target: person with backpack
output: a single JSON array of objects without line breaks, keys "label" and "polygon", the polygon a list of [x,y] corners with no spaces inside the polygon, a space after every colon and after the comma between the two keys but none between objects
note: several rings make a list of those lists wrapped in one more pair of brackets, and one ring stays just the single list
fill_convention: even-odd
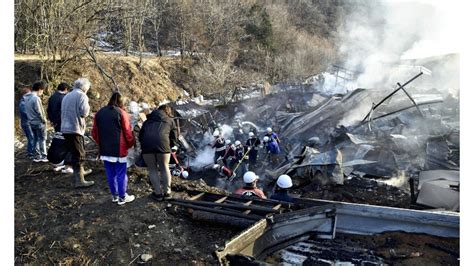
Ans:
[{"label": "person with backpack", "polygon": [[[55,93],[49,97],[48,102],[47,111],[47,115],[48,119],[54,128],[55,134],[53,140],[56,138],[64,140],[61,133],[61,109],[62,101],[64,97],[68,92],[71,86],[67,83],[63,82],[58,85]],[[62,164],[55,168],[55,172],[60,170],[65,174],[72,174],[74,169],[69,165],[65,165],[63,161]],[[49,159],[50,152],[48,149],[48,160],[52,161]]]},{"label": "person with backpack", "polygon": [[120,205],[131,202],[135,199],[135,196],[127,194],[127,186],[128,178],[126,173],[127,169],[127,161],[128,149],[135,145],[135,141],[130,122],[129,116],[124,109],[122,95],[118,92],[114,92],[111,97],[107,106],[100,109],[95,115],[93,124],[92,133],[93,138],[99,146],[100,158],[104,163],[107,179],[112,197],[112,201]]}]

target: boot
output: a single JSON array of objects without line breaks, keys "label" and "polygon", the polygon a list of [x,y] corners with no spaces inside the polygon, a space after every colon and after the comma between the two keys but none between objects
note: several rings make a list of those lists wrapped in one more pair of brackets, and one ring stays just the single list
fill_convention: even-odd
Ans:
[{"label": "boot", "polygon": [[73,164],[74,186],[76,188],[80,188],[89,187],[93,185],[94,185],[94,181],[88,181],[84,180],[84,169],[82,164],[75,164],[74,166]]}]

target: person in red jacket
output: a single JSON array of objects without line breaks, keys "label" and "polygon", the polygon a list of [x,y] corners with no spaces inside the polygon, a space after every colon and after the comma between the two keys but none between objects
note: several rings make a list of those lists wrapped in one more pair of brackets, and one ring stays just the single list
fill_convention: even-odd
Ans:
[{"label": "person in red jacket", "polygon": [[242,195],[242,197],[258,197],[263,199],[267,199],[264,193],[261,189],[257,188],[256,184],[259,178],[253,171],[247,171],[243,176],[243,180],[245,184],[243,187],[236,190],[235,193],[236,194]]},{"label": "person in red jacket", "polygon": [[114,92],[107,106],[100,109],[95,115],[92,132],[92,136],[99,146],[100,154],[100,158],[104,163],[107,179],[112,196],[112,202],[116,202],[120,205],[133,201],[136,197],[127,194],[127,183],[128,179],[126,174],[128,149],[135,145],[135,139],[131,127],[129,116],[125,111],[122,97],[119,92]]}]

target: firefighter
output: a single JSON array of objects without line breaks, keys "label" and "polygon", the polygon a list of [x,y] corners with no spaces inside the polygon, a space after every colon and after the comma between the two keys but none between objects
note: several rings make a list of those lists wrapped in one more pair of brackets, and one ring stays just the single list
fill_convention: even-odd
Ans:
[{"label": "firefighter", "polygon": [[172,175],[177,177],[181,177],[185,179],[189,176],[189,172],[182,166],[180,164],[177,156],[178,148],[177,146],[173,146],[171,149],[171,153],[169,165],[170,170]]},{"label": "firefighter", "polygon": [[266,133],[265,136],[268,136],[272,141],[276,141],[278,145],[279,143],[280,145],[280,140],[277,134],[274,132],[273,131],[271,127],[269,127],[266,129]]},{"label": "firefighter", "polygon": [[217,130],[213,132],[214,140],[212,144],[211,145],[212,148],[215,148],[214,161],[216,164],[219,158],[219,157],[223,158],[225,154],[225,144],[224,137],[223,139],[220,135],[220,132]]},{"label": "firefighter", "polygon": [[288,202],[292,203],[293,202],[293,198],[289,195],[288,190],[290,188],[293,186],[291,177],[285,174],[284,175],[280,175],[277,181],[274,189],[274,193],[272,194],[270,198],[276,200]]},{"label": "firefighter", "polygon": [[278,155],[280,152],[279,143],[274,139],[269,138],[271,137],[265,136],[264,135],[263,142],[266,149],[267,154],[270,158],[271,163],[275,166],[278,162]]},{"label": "firefighter", "polygon": [[230,139],[226,139],[225,142],[225,151],[224,155],[221,159],[222,162],[224,166],[228,167],[229,162],[227,160],[228,156],[229,158],[228,154],[230,154],[232,145],[232,141]]},{"label": "firefighter", "polygon": [[236,175],[239,176],[248,171],[247,166],[248,157],[246,148],[245,148],[239,140],[238,140],[234,142],[235,148],[235,153],[231,160],[231,162],[232,168]]},{"label": "firefighter", "polygon": [[249,132],[249,137],[246,142],[246,146],[249,150],[248,154],[249,160],[248,159],[249,164],[248,168],[250,169],[248,170],[253,170],[257,162],[259,146],[261,145],[261,142],[259,138],[253,132]]},{"label": "firefighter", "polygon": [[233,174],[232,170],[228,168],[224,165],[216,164],[214,164],[213,169],[214,169],[219,173],[220,177],[224,177],[228,179],[228,180],[232,178]]},{"label": "firefighter", "polygon": [[235,193],[236,194],[242,195],[242,197],[258,197],[263,199],[267,199],[263,191],[258,188],[257,188],[256,184],[259,178],[254,172],[250,171],[249,171],[244,174],[243,179],[243,180],[245,184],[243,187],[236,190]]}]

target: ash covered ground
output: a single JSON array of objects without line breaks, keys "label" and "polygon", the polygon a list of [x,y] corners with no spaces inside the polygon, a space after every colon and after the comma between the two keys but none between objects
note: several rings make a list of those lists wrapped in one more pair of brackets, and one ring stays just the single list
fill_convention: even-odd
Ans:
[{"label": "ash covered ground", "polygon": [[[357,90],[344,95],[323,96],[304,87],[282,91],[262,98],[258,97],[216,107],[186,103],[176,104],[175,109],[181,116],[181,131],[184,139],[195,148],[187,151],[183,144],[180,156],[181,162],[190,168],[189,180],[173,179],[174,198],[186,198],[189,189],[219,193],[230,193],[243,184],[239,175],[230,183],[210,167],[213,163],[213,149],[204,149],[213,131],[220,127],[232,141],[245,141],[250,130],[261,137],[266,127],[272,127],[282,140],[282,152],[276,165],[265,159],[265,154],[260,152],[260,160],[254,170],[261,178],[259,185],[269,195],[279,174],[286,173],[292,176],[295,185],[290,192],[297,197],[322,199],[406,208],[430,208],[415,204],[410,194],[409,179],[416,181],[420,172],[428,170],[459,170],[459,125],[458,100],[434,92],[425,98],[436,103],[422,106],[423,117],[418,116],[416,108],[401,110],[408,99],[396,98],[383,105],[384,109],[372,114],[370,124],[359,123],[370,108],[370,103],[381,99],[391,90]],[[183,209],[154,201],[147,197],[152,191],[145,168],[129,167],[129,191],[138,197],[134,202],[120,207],[111,202],[103,167],[100,161],[89,161],[87,165],[94,172],[86,178],[96,181],[96,185],[88,189],[72,189],[72,176],[53,172],[51,164],[33,164],[20,149],[15,152],[15,264],[120,264],[139,263],[143,254],[152,255],[151,263],[216,264],[213,252],[238,233],[239,229],[193,221]],[[458,240],[448,239],[448,250],[426,246],[421,239],[419,243],[404,242],[410,237],[394,237],[396,243],[401,242],[424,255],[401,258],[377,247],[378,240],[370,238],[358,239],[361,248],[371,248],[380,256],[396,264],[410,264],[416,262],[450,263],[457,264]],[[88,145],[93,150],[93,142]]]}]

